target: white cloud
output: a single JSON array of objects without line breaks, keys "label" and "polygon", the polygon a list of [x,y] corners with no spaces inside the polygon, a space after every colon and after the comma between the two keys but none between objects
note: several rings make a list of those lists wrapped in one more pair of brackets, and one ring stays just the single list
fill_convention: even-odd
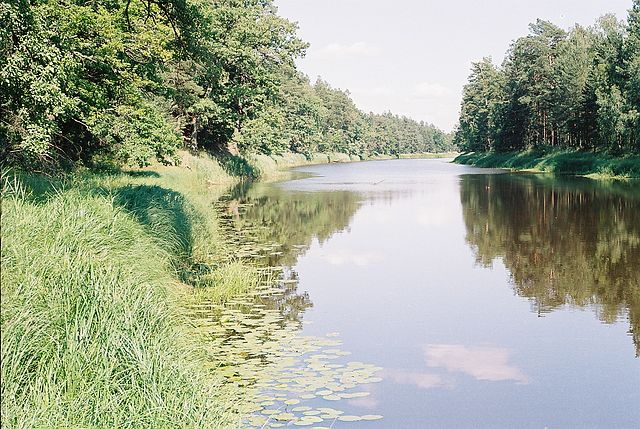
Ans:
[{"label": "white cloud", "polygon": [[377,56],[381,51],[376,47],[365,42],[358,42],[348,45],[337,43],[332,43],[314,52],[310,50],[309,54],[319,59],[330,60],[341,59],[345,59]]},{"label": "white cloud", "polygon": [[422,82],[414,86],[414,95],[419,97],[428,98],[440,98],[445,97],[453,93],[448,87],[447,87],[438,83]]},{"label": "white cloud", "polygon": [[361,398],[353,399],[348,400],[348,403],[353,406],[373,410],[378,409],[380,404],[380,400],[370,397],[365,397]]},{"label": "white cloud", "polygon": [[496,381],[514,381],[520,384],[528,384],[529,378],[518,368],[508,363],[509,351],[503,348],[491,347],[469,347],[461,345],[428,345],[424,351],[428,367],[441,367],[450,372],[463,372],[479,380]]}]

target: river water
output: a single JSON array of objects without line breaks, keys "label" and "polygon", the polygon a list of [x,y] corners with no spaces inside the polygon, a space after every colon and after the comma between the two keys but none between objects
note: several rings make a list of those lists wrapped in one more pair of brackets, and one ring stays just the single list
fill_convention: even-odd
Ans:
[{"label": "river water", "polygon": [[[287,182],[238,187],[230,198],[238,205],[237,226],[259,225],[263,240],[280,244],[268,257],[268,264],[282,266],[286,277],[296,281],[297,308],[288,310],[299,323],[300,336],[338,338],[350,361],[365,361],[378,367],[377,378],[363,387],[366,396],[347,399],[341,408],[351,415],[382,415],[381,420],[349,422],[335,419],[315,426],[358,428],[640,428],[640,246],[640,186],[637,182],[605,183],[579,178],[513,173],[454,165],[445,160],[395,160],[313,166],[297,169],[301,176]],[[320,408],[324,402],[318,395],[308,405]]]}]

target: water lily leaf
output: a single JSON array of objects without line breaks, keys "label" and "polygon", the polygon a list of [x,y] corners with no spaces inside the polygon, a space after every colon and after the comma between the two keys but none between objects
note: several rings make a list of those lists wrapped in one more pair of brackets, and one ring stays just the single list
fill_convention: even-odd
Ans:
[{"label": "water lily leaf", "polygon": [[349,415],[338,416],[338,420],[348,422],[350,422],[359,421],[363,419],[359,416]]},{"label": "water lily leaf", "polygon": [[362,417],[362,420],[367,420],[369,421],[382,419],[384,417],[381,415],[364,415],[360,417]]},{"label": "water lily leaf", "polygon": [[325,395],[327,396],[322,396],[323,399],[330,401],[337,401],[341,399],[340,396],[334,395]]},{"label": "water lily leaf", "polygon": [[311,410],[312,408],[308,406],[300,406],[293,408],[292,411],[297,412],[302,412]]},{"label": "water lily leaf", "polygon": [[294,414],[290,413],[282,413],[275,416],[276,421],[277,420],[282,421],[288,421],[294,419],[296,416]]}]

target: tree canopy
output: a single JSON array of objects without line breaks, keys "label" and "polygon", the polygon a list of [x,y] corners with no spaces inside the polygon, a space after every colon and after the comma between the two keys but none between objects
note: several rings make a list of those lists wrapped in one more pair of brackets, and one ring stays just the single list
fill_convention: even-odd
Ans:
[{"label": "tree canopy", "polygon": [[593,26],[586,28],[578,25],[566,31],[549,22],[540,20],[530,25],[530,34],[514,41],[501,67],[497,67],[487,58],[474,64],[468,83],[464,86],[459,125],[454,140],[462,149],[470,151],[511,151],[547,147],[588,150],[604,150],[614,153],[640,153],[640,0],[634,0],[627,22],[620,22],[612,15],[605,15]]},{"label": "tree canopy", "polygon": [[34,169],[79,164],[90,166],[135,164],[144,166],[152,158],[171,163],[180,148],[270,153],[287,152],[340,151],[359,155],[450,149],[450,139],[435,127],[391,115],[364,114],[355,105],[347,92],[335,89],[320,79],[314,85],[295,68],[294,59],[303,55],[308,45],[297,36],[297,25],[279,16],[272,0],[42,0],[3,0],[0,4],[0,135],[3,161]]}]

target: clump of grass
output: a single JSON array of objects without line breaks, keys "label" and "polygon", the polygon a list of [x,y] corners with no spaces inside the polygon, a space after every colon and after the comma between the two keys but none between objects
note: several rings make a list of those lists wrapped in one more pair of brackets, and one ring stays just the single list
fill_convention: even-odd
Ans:
[{"label": "clump of grass", "polygon": [[328,163],[330,162],[329,157],[327,154],[319,153],[315,153],[311,155],[310,163],[313,164],[319,164]]},{"label": "clump of grass", "polygon": [[232,298],[247,294],[256,289],[260,282],[261,276],[257,269],[237,261],[226,263],[212,271],[199,277],[195,296],[196,300],[204,299],[218,303],[222,303],[227,301]]},{"label": "clump of grass", "polygon": [[170,250],[163,248],[136,218],[109,195],[87,193],[77,189],[64,190],[39,198],[15,181],[5,180],[2,198],[2,263],[1,294],[2,346],[1,350],[2,398],[2,427],[182,428],[227,427],[233,417],[228,412],[228,399],[220,390],[216,380],[205,371],[196,344],[190,343],[185,321],[179,309],[174,277],[170,268]]},{"label": "clump of grass", "polygon": [[93,192],[98,189],[114,198],[116,204],[128,211],[144,226],[146,231],[161,247],[167,251],[180,278],[183,282],[203,268],[205,272],[226,258],[229,251],[214,205],[224,192],[238,181],[227,174],[216,159],[206,155],[199,157],[184,153],[182,166],[154,166],[152,170],[139,170],[113,176],[96,176],[84,177],[74,185],[84,188],[86,192]]},{"label": "clump of grass", "polygon": [[[203,183],[210,185],[229,185],[236,180],[230,175],[224,165],[217,159],[206,153],[202,152],[196,155],[191,154],[187,152],[181,152],[180,155],[182,162],[181,166],[190,170],[195,173],[195,177],[190,178],[191,184],[201,188]],[[183,169],[172,167],[159,166],[154,169],[159,171],[166,176],[178,175],[177,179],[181,182],[186,178]]]},{"label": "clump of grass", "polygon": [[330,162],[351,162],[351,159],[349,155],[344,153],[336,152],[331,152],[327,154],[329,158]]},{"label": "clump of grass", "polygon": [[258,154],[251,154],[247,156],[248,162],[252,165],[257,177],[262,178],[272,176],[278,172],[278,166],[275,160],[268,155]]}]

